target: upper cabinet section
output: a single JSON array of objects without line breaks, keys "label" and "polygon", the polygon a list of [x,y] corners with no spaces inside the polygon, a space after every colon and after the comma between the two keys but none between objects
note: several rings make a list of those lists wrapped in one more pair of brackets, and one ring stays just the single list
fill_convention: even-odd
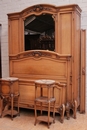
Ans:
[{"label": "upper cabinet section", "polygon": [[[72,36],[78,37],[77,34],[77,29],[80,30],[80,17],[81,10],[78,5],[73,5],[61,6],[57,7],[52,5],[42,4],[38,5],[35,5],[21,11],[22,12],[8,14],[8,20],[9,38],[9,54],[16,54],[23,51],[34,50],[46,50],[55,51],[62,54],[64,53],[67,54],[71,54],[72,52],[72,46],[73,42],[76,42],[72,39],[75,38]],[[75,33],[76,35],[76,36],[74,35]],[[67,45],[67,50],[66,48]],[[79,26],[78,24],[79,22]],[[78,25],[79,27],[77,27]]]}]

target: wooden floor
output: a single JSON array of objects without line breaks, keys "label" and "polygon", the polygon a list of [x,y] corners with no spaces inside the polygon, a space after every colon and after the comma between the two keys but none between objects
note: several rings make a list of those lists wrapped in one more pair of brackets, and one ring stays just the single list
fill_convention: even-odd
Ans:
[{"label": "wooden floor", "polygon": [[[35,120],[34,115],[34,111],[32,110],[25,109],[21,109],[20,112],[20,116],[15,117],[12,122],[11,118],[8,116],[6,116],[0,119],[0,130],[48,130],[47,124],[45,123],[37,123],[35,127],[34,122]],[[85,114],[79,114],[77,111],[77,119],[73,119],[71,116],[70,120],[67,120],[65,115],[64,123],[63,124],[59,122],[59,119],[60,117],[57,113],[56,115],[56,119],[55,124],[51,124],[50,126],[50,130],[87,130],[87,113]]]}]

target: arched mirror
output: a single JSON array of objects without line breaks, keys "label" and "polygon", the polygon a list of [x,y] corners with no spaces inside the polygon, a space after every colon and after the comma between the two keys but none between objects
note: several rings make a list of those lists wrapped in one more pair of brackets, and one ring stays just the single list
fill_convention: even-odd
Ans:
[{"label": "arched mirror", "polygon": [[32,15],[27,17],[24,22],[24,33],[25,31],[24,35],[25,51],[30,50],[37,50],[35,49],[43,50],[47,50],[54,51],[55,49],[55,22],[52,15],[50,14],[43,14],[39,15]]}]

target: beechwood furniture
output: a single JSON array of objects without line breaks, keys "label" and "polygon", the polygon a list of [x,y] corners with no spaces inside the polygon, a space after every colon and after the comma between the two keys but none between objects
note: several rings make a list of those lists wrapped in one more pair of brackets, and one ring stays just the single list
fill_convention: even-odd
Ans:
[{"label": "beechwood furniture", "polygon": [[[48,80],[43,79],[39,80],[35,80],[35,102],[34,100],[35,104],[35,126],[38,120],[39,121],[41,122],[41,121],[49,123],[48,124],[48,128],[49,128],[51,123],[55,123],[55,103],[56,99],[55,99],[54,95],[55,81],[53,80]],[[43,105],[47,105],[48,107],[48,111],[47,109],[48,113],[48,117],[47,115],[43,115]],[[37,113],[37,108],[38,102],[41,107],[40,109],[41,113],[39,116]],[[53,110],[52,109],[53,113],[53,118],[50,114],[50,109],[52,106]],[[39,96],[37,96],[38,88],[40,89]],[[44,90],[48,91],[46,92],[48,93],[44,93]]]},{"label": "beechwood furniture", "polygon": [[[82,11],[78,5],[74,4],[73,5],[57,6],[46,4],[38,4],[40,5],[35,5],[27,8],[20,12],[8,14],[8,26],[9,48],[9,68],[10,76],[13,77],[18,77],[19,79],[20,93],[20,104],[19,102],[20,107],[25,108],[34,109],[35,91],[35,80],[40,79],[49,79],[54,80],[56,81],[56,85],[54,95],[56,99],[56,102],[55,111],[61,114],[61,122],[63,122],[65,110],[67,114],[67,118],[69,118],[69,113],[70,109],[72,109],[74,118],[76,118],[76,111],[79,110],[81,114],[85,112],[85,39],[86,41],[85,34],[85,30],[81,30],[81,11]],[[47,106],[43,106],[43,110],[47,110]],[[38,110],[40,110],[40,106],[38,106]],[[25,35],[25,34],[27,30],[27,35]],[[38,33],[36,35],[36,32],[40,32]],[[46,91],[43,92],[46,93]]]},{"label": "beechwood furniture", "polygon": [[[19,115],[19,97],[20,95],[18,82],[18,78],[10,77],[6,77],[8,78],[0,78],[0,101],[1,105],[0,110],[0,117],[3,117],[7,115],[10,115],[12,120],[13,120],[13,117],[17,115]],[[18,110],[14,109],[14,103],[15,99],[17,103],[17,109]]]}]

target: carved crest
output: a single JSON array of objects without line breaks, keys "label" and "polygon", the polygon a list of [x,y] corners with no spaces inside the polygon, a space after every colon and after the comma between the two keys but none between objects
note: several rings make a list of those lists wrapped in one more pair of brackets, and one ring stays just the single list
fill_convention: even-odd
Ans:
[{"label": "carved crest", "polygon": [[43,9],[44,8],[40,5],[36,5],[36,7],[35,5],[33,11],[37,12],[41,12]]}]

